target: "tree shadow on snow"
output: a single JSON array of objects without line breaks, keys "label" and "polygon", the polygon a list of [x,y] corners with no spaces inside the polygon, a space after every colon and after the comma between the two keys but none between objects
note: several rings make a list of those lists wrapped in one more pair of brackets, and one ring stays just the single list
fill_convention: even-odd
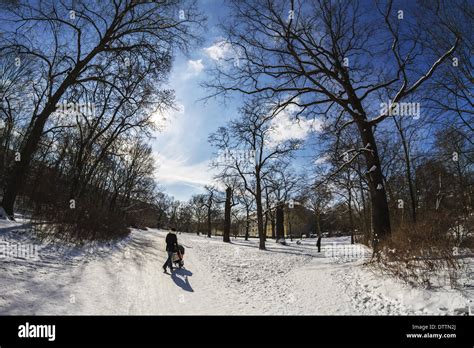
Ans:
[{"label": "tree shadow on snow", "polygon": [[189,276],[192,276],[193,273],[187,269],[181,268],[182,269],[177,269],[172,272],[171,276],[176,285],[180,287],[184,290],[190,292],[194,292],[194,291],[191,286],[188,279]]},{"label": "tree shadow on snow", "polygon": [[[286,254],[315,257],[324,257],[324,245],[322,248],[322,252],[318,253],[313,245],[294,245],[290,244],[286,245],[279,245],[272,241],[274,244],[270,244],[267,240],[266,248],[265,251],[268,252]],[[259,250],[257,244],[250,244],[240,243],[240,241],[230,243],[238,246],[247,247],[252,249]]]}]

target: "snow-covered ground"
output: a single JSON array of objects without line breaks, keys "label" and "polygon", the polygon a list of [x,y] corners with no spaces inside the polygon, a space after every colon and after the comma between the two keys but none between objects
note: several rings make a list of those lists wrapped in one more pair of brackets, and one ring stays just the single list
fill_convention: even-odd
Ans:
[{"label": "snow-covered ground", "polygon": [[360,245],[351,246],[346,237],[323,239],[322,253],[317,253],[316,239],[289,242],[285,247],[271,240],[267,241],[267,251],[258,250],[258,240],[233,239],[231,244],[225,243],[218,237],[209,238],[187,234],[178,234],[178,241],[186,247],[185,269],[175,271],[172,275],[163,273],[162,266],[165,260],[164,239],[167,232],[151,229],[145,231],[133,230],[129,237],[112,245],[98,245],[86,247],[60,248],[57,244],[33,243],[24,221],[14,222],[0,220],[0,314],[116,314],[249,315],[254,314],[275,315],[279,314],[300,315],[351,315],[446,314],[451,315],[468,314],[470,301],[474,300],[474,279],[466,279],[462,289],[437,288],[429,290],[411,287],[394,278],[376,273],[364,264],[369,251]]}]

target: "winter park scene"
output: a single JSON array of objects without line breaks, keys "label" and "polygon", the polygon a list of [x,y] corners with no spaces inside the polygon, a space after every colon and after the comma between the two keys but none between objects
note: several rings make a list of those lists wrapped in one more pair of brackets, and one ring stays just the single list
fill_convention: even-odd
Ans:
[{"label": "winter park scene", "polygon": [[0,0],[0,315],[429,315],[468,316],[474,313],[474,1],[462,0],[413,1],[369,0]]}]

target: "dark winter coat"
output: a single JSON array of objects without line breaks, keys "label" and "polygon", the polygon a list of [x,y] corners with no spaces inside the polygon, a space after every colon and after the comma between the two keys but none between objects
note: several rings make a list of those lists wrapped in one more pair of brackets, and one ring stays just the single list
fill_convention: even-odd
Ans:
[{"label": "dark winter coat", "polygon": [[172,233],[168,233],[165,240],[166,242],[166,251],[175,252],[177,251],[178,242],[177,241],[177,237],[176,235]]}]

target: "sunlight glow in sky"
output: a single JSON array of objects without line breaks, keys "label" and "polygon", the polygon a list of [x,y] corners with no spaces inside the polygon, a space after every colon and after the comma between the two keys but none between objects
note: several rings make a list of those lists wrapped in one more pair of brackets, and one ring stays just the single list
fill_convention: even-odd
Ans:
[{"label": "sunlight glow in sky", "polygon": [[[213,99],[205,103],[198,100],[211,92],[201,88],[200,83],[208,78],[206,68],[210,67],[217,61],[232,54],[232,47],[223,40],[222,35],[215,26],[219,21],[219,16],[225,18],[226,7],[223,0],[198,1],[200,8],[208,17],[206,39],[201,47],[196,47],[186,56],[181,54],[176,57],[170,78],[170,84],[176,93],[178,110],[170,112],[166,117],[162,131],[156,134],[156,138],[153,144],[153,148],[157,166],[156,178],[158,183],[166,193],[180,200],[188,200],[192,195],[203,191],[203,186],[212,182],[213,174],[209,166],[215,151],[208,143],[208,135],[237,116],[237,110],[240,106],[238,98],[223,105],[222,100]],[[306,138],[312,130],[318,130],[320,125],[314,120],[301,120],[298,125],[290,120],[291,109],[276,118],[275,130],[272,141],[282,141],[292,137],[302,139]]]}]

